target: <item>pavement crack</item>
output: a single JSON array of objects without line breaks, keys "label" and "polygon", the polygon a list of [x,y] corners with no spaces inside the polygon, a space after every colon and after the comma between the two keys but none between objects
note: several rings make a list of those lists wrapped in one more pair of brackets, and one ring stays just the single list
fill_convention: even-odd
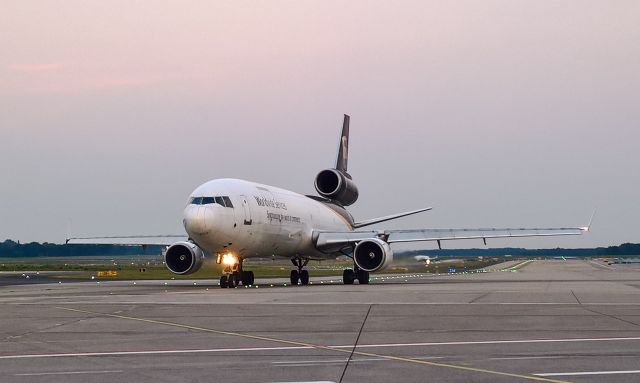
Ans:
[{"label": "pavement crack", "polygon": [[582,304],[572,289],[571,291],[570,289],[571,293],[576,301],[579,305],[583,305]]},{"label": "pavement crack", "polygon": [[343,370],[341,376],[338,383],[342,383],[344,377],[348,368],[350,361],[351,361],[357,346],[364,327],[369,316],[372,306],[373,305],[369,305],[368,309],[359,330],[351,352],[348,357]]},{"label": "pavement crack", "polygon": [[493,292],[489,291],[474,298],[468,302],[469,304],[474,303],[479,300],[484,298],[492,293]]},{"label": "pavement crack", "polygon": [[587,311],[617,320],[625,323],[640,327],[640,324],[624,319],[618,317],[614,315],[603,313],[595,310],[584,307],[583,308]]}]

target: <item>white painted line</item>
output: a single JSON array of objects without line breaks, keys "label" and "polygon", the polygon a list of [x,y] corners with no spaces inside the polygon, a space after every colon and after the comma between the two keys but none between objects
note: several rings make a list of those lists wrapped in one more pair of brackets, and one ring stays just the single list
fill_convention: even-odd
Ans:
[{"label": "white painted line", "polygon": [[[432,346],[461,345],[472,345],[495,344],[512,344],[535,343],[560,343],[583,342],[619,341],[629,341],[640,340],[640,337],[621,337],[617,338],[577,338],[555,339],[541,339],[519,340],[500,340],[478,341],[441,342],[415,343],[376,344],[368,345],[357,345],[356,348],[367,348],[390,347],[409,347]],[[354,346],[328,346],[330,347],[339,348],[352,347]]]},{"label": "white painted line", "polygon": [[[142,355],[167,354],[181,354],[204,353],[229,352],[262,351],[292,350],[311,349],[317,348],[312,346],[283,346],[279,347],[262,347],[240,348],[195,349],[169,350],[118,351],[110,352],[63,353],[57,354],[30,354],[4,355],[0,356],[0,360],[5,359],[19,359],[40,358],[63,357],[94,356]],[[577,338],[555,339],[503,340],[471,341],[445,342],[403,343],[373,344],[364,344],[355,346],[359,349],[376,348],[413,347],[440,346],[472,345],[513,344],[542,343],[561,343],[584,342],[625,341],[639,341],[640,337],[615,337],[610,338]],[[325,346],[328,348],[348,349],[353,348],[353,345],[337,345],[333,346]],[[436,359],[442,357],[426,357],[423,359]]]},{"label": "white painted line", "polygon": [[337,362],[343,363],[347,361],[347,359],[337,359],[333,360],[313,360],[295,361],[291,360],[287,361],[275,361],[271,363],[277,365],[281,364],[285,364],[306,363],[319,363],[317,364],[324,363],[339,363]]},{"label": "white painted line", "polygon": [[[304,365],[306,366],[318,364],[339,364],[347,362],[347,359],[336,359],[332,360],[309,360],[297,361],[293,360],[285,361],[276,361],[271,363],[275,365],[286,366],[293,366]],[[357,362],[380,361],[388,361],[388,359],[382,358],[360,358],[356,359],[352,359],[351,362]]]},{"label": "white painted line", "polygon": [[[378,305],[396,305],[429,306],[463,305],[486,306],[512,305],[517,306],[525,305],[529,306],[534,305],[550,306],[554,305],[571,306],[640,306],[640,303],[634,302],[623,302],[619,303],[609,302],[584,302],[580,303],[574,302],[484,302],[477,303],[459,302],[402,302],[382,301],[370,302],[364,301],[356,304],[361,305],[375,304]],[[213,303],[220,304],[228,304],[218,302],[214,300],[207,302],[167,301],[119,301],[99,302],[95,301],[70,301],[56,302],[55,305],[83,305],[87,304],[112,305],[128,305],[132,304],[147,305],[205,305],[209,306]],[[47,302],[11,302],[0,299],[0,304],[21,305],[50,305],[53,303]],[[302,305],[354,305],[354,302],[306,302]],[[290,305],[293,303],[287,302],[252,302],[252,304],[269,305]]]},{"label": "white painted line", "polygon": [[528,356],[526,357],[502,357],[490,358],[490,360],[525,360],[546,359],[554,359],[572,357],[574,356],[567,356],[563,357],[557,356]]},{"label": "white painted line", "polygon": [[78,371],[58,372],[54,372],[32,373],[22,373],[14,374],[14,376],[35,376],[56,375],[64,375],[87,374],[94,374],[117,373],[121,373],[125,371],[121,370],[104,370],[102,371]]},{"label": "white painted line", "polygon": [[[455,306],[459,305],[488,306],[552,306],[556,305],[565,306],[640,306],[640,303],[632,302],[621,303],[603,302],[586,302],[578,303],[574,301],[572,302],[480,302],[471,303],[465,302],[403,302],[381,301],[370,302],[366,301],[356,303],[359,305],[366,305],[370,304],[383,305],[439,306]],[[155,301],[112,301],[108,302],[86,301],[70,301],[56,302],[57,305],[93,305],[97,304],[102,305],[129,305],[133,304],[142,305],[172,305],[176,306],[185,305],[199,306],[197,305],[226,304],[214,300],[209,302],[203,302],[167,301],[159,302]],[[316,302],[306,302],[302,305],[308,306],[321,305],[354,305],[354,302],[325,302],[320,301]],[[38,302],[34,303],[22,302],[5,302],[0,298],[0,304],[21,305],[50,305],[51,303],[46,303]],[[262,305],[293,305],[289,302],[250,302],[251,304]]]},{"label": "white painted line", "polygon": [[294,381],[292,382],[271,382],[274,383],[336,383],[332,381]]},{"label": "white painted line", "polygon": [[538,373],[533,375],[544,377],[557,376],[574,376],[597,375],[602,375],[625,374],[636,374],[640,373],[640,370],[619,370],[617,371],[599,371],[577,372],[553,373]]},{"label": "white painted line", "polygon": [[62,357],[96,356],[108,356],[131,355],[142,355],[165,354],[178,354],[226,352],[262,351],[281,350],[314,349],[310,346],[286,346],[284,347],[265,347],[243,348],[231,348],[209,349],[196,349],[174,350],[158,350],[136,351],[95,352],[77,353],[45,354],[36,354],[8,355],[0,356],[0,359],[18,359]]}]

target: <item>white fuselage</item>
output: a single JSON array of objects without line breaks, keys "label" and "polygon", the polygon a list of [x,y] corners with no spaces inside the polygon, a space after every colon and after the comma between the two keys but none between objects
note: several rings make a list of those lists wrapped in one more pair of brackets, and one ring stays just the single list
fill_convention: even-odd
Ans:
[{"label": "white fuselage", "polygon": [[[184,212],[184,227],[190,238],[200,247],[211,254],[230,252],[242,258],[274,256],[292,257],[301,256],[308,258],[326,258],[335,256],[317,251],[313,241],[313,231],[338,231],[342,232],[352,230],[352,220],[345,210],[341,214],[324,203],[294,192],[271,186],[235,179],[218,179],[207,182],[195,189]],[[230,200],[232,207],[227,206]]]}]

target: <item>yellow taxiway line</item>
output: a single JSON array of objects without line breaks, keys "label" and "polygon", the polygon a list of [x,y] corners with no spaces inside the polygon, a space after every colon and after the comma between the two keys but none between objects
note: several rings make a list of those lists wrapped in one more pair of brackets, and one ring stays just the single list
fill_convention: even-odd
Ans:
[{"label": "yellow taxiway line", "polygon": [[[307,347],[318,349],[351,354],[351,350],[342,349],[333,347],[269,337],[245,334],[234,332],[213,329],[176,323],[143,318],[84,310],[66,307],[56,306],[55,308],[68,311],[101,316],[169,326],[205,332],[257,340]],[[353,351],[354,355],[374,357],[416,364],[460,370],[515,378],[532,381],[554,383],[571,383],[567,381],[552,379],[539,376],[525,375],[498,371],[480,368],[456,365],[452,364],[421,360],[409,358],[358,351]]]}]

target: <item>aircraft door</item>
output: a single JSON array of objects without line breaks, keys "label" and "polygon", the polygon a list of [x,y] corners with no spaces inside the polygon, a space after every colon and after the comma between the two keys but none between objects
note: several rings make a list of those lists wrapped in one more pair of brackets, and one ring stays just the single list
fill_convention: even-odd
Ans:
[{"label": "aircraft door", "polygon": [[242,206],[244,217],[244,225],[251,225],[252,223],[251,211],[250,208],[247,197],[241,194],[240,198],[242,202]]}]

